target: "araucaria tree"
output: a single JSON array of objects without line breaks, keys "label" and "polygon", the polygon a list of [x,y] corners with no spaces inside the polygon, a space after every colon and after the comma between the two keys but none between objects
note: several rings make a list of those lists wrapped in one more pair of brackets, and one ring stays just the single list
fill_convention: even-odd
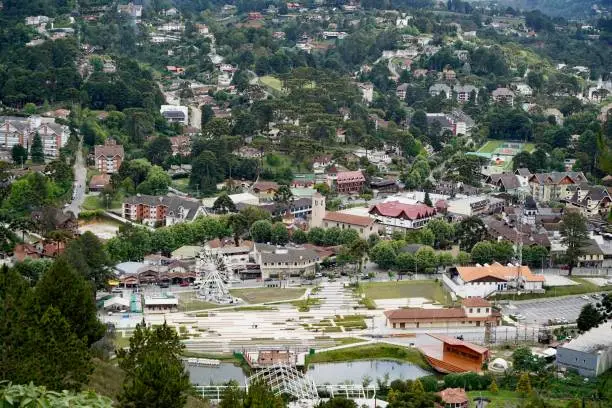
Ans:
[{"label": "araucaria tree", "polygon": [[119,397],[120,406],[132,408],[181,408],[185,406],[190,385],[189,376],[181,360],[181,356],[184,346],[181,342],[176,331],[165,323],[159,327],[147,328],[144,321],[138,325],[130,341],[129,350],[118,350],[119,366],[127,373],[122,392]]},{"label": "araucaria tree", "polygon": [[586,218],[579,213],[569,212],[563,216],[560,229],[560,233],[562,237],[561,243],[566,246],[565,258],[569,268],[569,275],[571,275],[573,268],[577,265],[579,257],[583,255],[584,249],[587,245],[589,240],[587,228],[587,223]]},{"label": "araucaria tree", "polygon": [[38,164],[42,164],[45,162],[44,155],[44,151],[41,136],[37,133],[33,136],[32,144],[30,150],[31,158],[33,163]]}]

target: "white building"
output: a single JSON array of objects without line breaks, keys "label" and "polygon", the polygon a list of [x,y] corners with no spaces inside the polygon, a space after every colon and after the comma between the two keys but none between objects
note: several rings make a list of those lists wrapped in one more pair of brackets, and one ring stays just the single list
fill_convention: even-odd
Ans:
[{"label": "white building", "polygon": [[357,84],[360,89],[362,93],[363,100],[368,103],[371,103],[373,100],[373,91],[374,87],[373,84],[368,82],[369,83],[359,83]]},{"label": "white building", "polygon": [[69,135],[69,130],[67,126],[56,124],[53,118],[42,118],[39,116],[32,116],[27,118],[17,117],[0,117],[0,148],[9,150],[16,145],[21,145],[29,150],[36,134],[40,136],[43,144],[43,148],[45,156],[54,158],[59,156],[59,150],[67,143]]},{"label": "white building", "polygon": [[161,105],[160,112],[167,121],[171,123],[179,123],[183,125],[188,125],[189,116],[188,107],[179,105]]},{"label": "white building", "polygon": [[609,370],[612,366],[612,337],[610,334],[612,331],[612,323],[606,322],[590,330],[558,348],[556,358],[557,365],[573,370],[577,371],[579,375],[587,377],[595,377]]},{"label": "white building", "polygon": [[533,92],[532,88],[528,85],[524,83],[514,83],[513,86],[515,90],[519,95],[526,96],[532,96]]},{"label": "white building", "polygon": [[169,23],[165,23],[158,27],[158,30],[164,32],[183,32],[185,28],[185,24],[178,22],[167,22]]},{"label": "white building", "polygon": [[516,266],[511,264],[504,266],[496,262],[491,265],[459,266],[450,268],[448,275],[443,275],[443,281],[446,287],[457,296],[462,298],[479,297],[485,298],[495,293],[512,292],[518,290],[522,292],[543,292],[544,275],[534,275],[528,266]]},{"label": "white building", "polygon": [[417,229],[424,227],[436,214],[436,210],[424,204],[405,204],[398,201],[391,201],[380,203],[373,206],[369,211],[370,216],[385,227],[385,232],[389,234],[396,230]]},{"label": "white building", "polygon": [[489,211],[490,198],[484,195],[478,196],[468,196],[458,197],[448,200],[448,212],[468,217]]},{"label": "white building", "polygon": [[260,266],[262,279],[266,279],[271,277],[278,278],[286,278],[292,276],[302,276],[305,274],[314,274],[316,269],[316,265],[320,260],[316,252],[310,249],[299,247],[278,247],[271,245],[257,243],[254,247],[252,254],[251,254],[256,263]]}]

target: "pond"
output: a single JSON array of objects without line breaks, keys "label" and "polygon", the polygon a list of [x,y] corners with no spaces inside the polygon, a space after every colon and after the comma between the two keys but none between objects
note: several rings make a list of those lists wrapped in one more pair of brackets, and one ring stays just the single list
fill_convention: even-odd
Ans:
[{"label": "pond", "polygon": [[247,377],[244,373],[241,367],[228,363],[222,363],[216,367],[211,367],[187,365],[190,376],[191,383],[197,385],[217,385],[224,384],[231,380],[237,381],[240,385],[244,385]]},{"label": "pond", "polygon": [[425,376],[432,374],[431,373],[414,364],[383,360],[366,360],[362,361],[312,364],[309,366],[308,373],[316,382],[319,386],[326,383],[335,384],[339,384],[347,382],[351,383],[360,384],[365,377],[369,377],[373,382],[377,379],[382,378],[388,373],[390,382],[396,379],[411,380]]},{"label": "pond", "polygon": [[[389,374],[389,382],[398,379],[415,379],[432,374],[414,364],[382,360],[366,360],[362,361],[310,364],[308,374],[319,386],[327,383],[334,384],[351,383],[360,384],[367,375],[373,382],[378,378],[383,378],[385,374]],[[222,363],[217,367],[208,367],[188,366],[191,382],[197,385],[224,384],[231,380],[235,380],[240,384],[244,384],[247,377],[241,368],[230,363]]]}]

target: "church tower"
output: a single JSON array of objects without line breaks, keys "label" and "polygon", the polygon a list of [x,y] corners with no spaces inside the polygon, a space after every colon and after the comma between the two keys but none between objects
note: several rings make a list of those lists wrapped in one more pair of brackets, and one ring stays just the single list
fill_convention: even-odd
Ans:
[{"label": "church tower", "polygon": [[315,192],[312,197],[312,209],[310,221],[310,228],[318,227],[322,227],[323,223],[323,219],[326,214],[326,208],[325,197],[318,192]]}]

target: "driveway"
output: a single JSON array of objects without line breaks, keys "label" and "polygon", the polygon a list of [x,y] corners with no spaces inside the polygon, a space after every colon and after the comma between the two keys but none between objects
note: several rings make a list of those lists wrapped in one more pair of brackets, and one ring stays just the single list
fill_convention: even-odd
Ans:
[{"label": "driveway", "polygon": [[85,194],[87,171],[82,153],[82,141],[80,141],[78,150],[74,166],[74,171],[75,179],[73,187],[73,200],[64,209],[64,213],[72,212],[77,218],[85,198]]}]

